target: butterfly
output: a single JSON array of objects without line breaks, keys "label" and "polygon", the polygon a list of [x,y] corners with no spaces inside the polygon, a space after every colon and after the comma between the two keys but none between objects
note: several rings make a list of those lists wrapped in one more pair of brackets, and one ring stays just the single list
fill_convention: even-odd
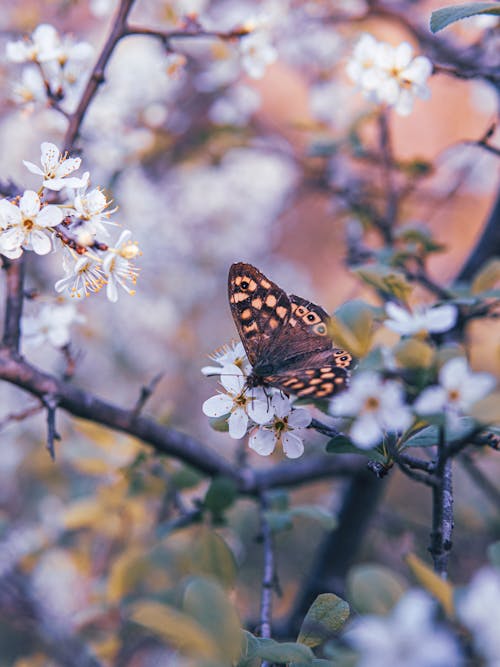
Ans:
[{"label": "butterfly", "polygon": [[289,295],[252,265],[240,262],[230,266],[228,278],[228,297],[233,318],[252,368],[251,372],[246,381],[248,388],[272,386],[301,397],[326,398],[346,388],[354,360],[349,352],[333,347],[328,331],[329,316],[321,307],[295,295]]}]

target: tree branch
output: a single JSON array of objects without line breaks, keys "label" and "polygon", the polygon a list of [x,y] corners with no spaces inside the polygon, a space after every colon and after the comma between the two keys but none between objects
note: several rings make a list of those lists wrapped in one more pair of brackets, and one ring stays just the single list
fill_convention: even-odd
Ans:
[{"label": "tree branch", "polygon": [[[259,499],[260,503],[260,525],[264,559],[262,581],[260,611],[260,636],[264,638],[271,638],[272,609],[272,599],[275,576],[274,548],[272,531],[269,523],[266,517],[265,513],[268,508],[268,503],[265,494],[261,494]],[[269,667],[268,661],[262,661],[262,667]]]},{"label": "tree branch", "polygon": [[452,468],[452,459],[446,455],[445,429],[441,426],[438,447],[438,454],[436,472],[439,483],[433,488],[432,511],[432,524],[431,543],[429,549],[433,559],[435,570],[443,579],[447,579],[447,570],[449,555],[452,547],[453,513]]},{"label": "tree branch", "polygon": [[22,257],[16,260],[12,260],[2,257],[6,278],[6,301],[5,316],[3,338],[3,344],[12,349],[18,352],[20,343],[20,329],[23,306],[24,288],[25,258]]}]

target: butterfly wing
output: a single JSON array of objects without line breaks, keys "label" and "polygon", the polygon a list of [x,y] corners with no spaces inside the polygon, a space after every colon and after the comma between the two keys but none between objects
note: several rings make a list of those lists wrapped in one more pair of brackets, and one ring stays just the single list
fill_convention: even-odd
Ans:
[{"label": "butterfly wing", "polygon": [[295,394],[299,397],[318,398],[327,398],[343,390],[348,386],[350,375],[349,369],[338,365],[337,360],[340,355],[335,356],[336,350],[329,349],[312,354],[302,359],[298,363],[276,373],[266,377],[266,383],[287,392]]},{"label": "butterfly wing", "polygon": [[261,360],[268,358],[280,333],[286,326],[290,318],[292,308],[290,300],[285,292],[257,269],[249,264],[240,262],[232,265],[229,271],[228,282],[228,293],[230,306],[234,321],[250,362],[254,366]]}]

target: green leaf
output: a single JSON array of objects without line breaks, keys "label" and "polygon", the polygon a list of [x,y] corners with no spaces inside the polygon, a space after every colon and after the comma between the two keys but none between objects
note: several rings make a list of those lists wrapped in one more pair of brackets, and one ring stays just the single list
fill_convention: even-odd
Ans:
[{"label": "green leaf", "polygon": [[[440,428],[434,424],[419,431],[404,442],[404,447],[427,447],[437,445],[439,441],[440,433]],[[455,440],[465,437],[470,434],[475,430],[475,421],[469,417],[463,417],[458,419],[456,424],[451,428],[446,428],[446,437],[447,441]]]},{"label": "green leaf", "polygon": [[320,523],[321,526],[326,530],[331,530],[335,528],[336,524],[336,519],[330,512],[320,505],[309,504],[311,505],[301,505],[293,507],[290,511],[291,517],[300,517],[312,519]]},{"label": "green leaf", "polygon": [[353,567],[348,576],[347,586],[351,603],[358,613],[372,613],[380,615],[388,613],[397,602],[407,587],[400,577],[387,568],[373,564],[366,564]]},{"label": "green leaf", "polygon": [[249,632],[243,629],[242,634],[242,641],[241,656],[239,662],[237,663],[237,667],[260,667],[261,661],[257,654],[258,643],[256,638]]},{"label": "green leaf", "polygon": [[219,649],[222,664],[232,663],[241,656],[241,630],[239,617],[234,607],[227,597],[223,589],[214,581],[203,578],[194,578],[187,585],[184,591],[183,610],[199,623],[214,640]]},{"label": "green leaf", "polygon": [[313,648],[323,643],[333,635],[338,633],[348,618],[350,613],[350,609],[347,602],[341,598],[331,593],[326,593],[318,596],[309,609],[302,624],[297,641],[311,648]]},{"label": "green leaf", "polygon": [[449,25],[459,20],[477,15],[487,14],[492,15],[500,15],[500,8],[498,2],[477,2],[458,5],[442,8],[432,12],[430,23],[430,28],[433,33],[436,33]]},{"label": "green leaf", "polygon": [[234,587],[237,574],[237,566],[233,553],[221,536],[216,532],[203,525],[197,533],[192,547],[190,551],[190,558],[193,571],[197,574],[201,574],[214,577],[227,588]]},{"label": "green leaf", "polygon": [[237,489],[235,483],[227,477],[220,476],[213,479],[208,489],[204,499],[204,506],[208,509],[215,515],[220,515],[228,508],[232,505],[237,497]]},{"label": "green leaf", "polygon": [[268,492],[267,499],[271,510],[283,511],[288,509],[289,505],[289,496],[288,492],[282,489],[275,489]]},{"label": "green leaf", "polygon": [[493,566],[500,568],[500,541],[498,541],[493,543],[488,547],[487,552],[488,558]]},{"label": "green leaf", "polygon": [[284,511],[268,510],[264,512],[264,517],[268,523],[271,531],[276,533],[282,531],[291,529],[293,525],[292,517],[290,511]]},{"label": "green leaf", "polygon": [[326,451],[329,453],[336,453],[338,454],[347,453],[363,455],[371,459],[383,463],[387,462],[385,456],[376,449],[362,449],[355,446],[347,436],[340,434],[329,440],[326,446]]},{"label": "green leaf", "polygon": [[373,287],[382,294],[394,297],[402,302],[406,302],[408,297],[412,293],[412,288],[403,273],[385,265],[367,265],[357,268],[356,272],[364,282]]},{"label": "green leaf", "polygon": [[474,277],[471,287],[472,294],[478,294],[488,292],[500,283],[500,259],[494,258],[487,262]]},{"label": "green leaf", "polygon": [[173,472],[170,478],[170,482],[179,490],[187,489],[196,487],[202,480],[203,476],[197,471],[195,469],[188,466],[183,466],[174,472]]},{"label": "green leaf", "polygon": [[209,417],[209,423],[212,429],[219,432],[228,432],[229,430],[228,421],[227,421],[229,414],[227,414],[220,417]]},{"label": "green leaf", "polygon": [[351,352],[356,357],[363,357],[369,352],[371,345],[373,336],[375,313],[375,308],[360,300],[353,300],[347,302],[337,309],[331,319],[329,329],[331,335],[335,343]]},{"label": "green leaf", "polygon": [[306,665],[311,665],[314,657],[310,648],[302,644],[289,642],[281,643],[271,639],[263,638],[255,638],[257,641],[257,650],[256,655],[264,660],[280,664],[283,663],[295,662],[302,663]]}]

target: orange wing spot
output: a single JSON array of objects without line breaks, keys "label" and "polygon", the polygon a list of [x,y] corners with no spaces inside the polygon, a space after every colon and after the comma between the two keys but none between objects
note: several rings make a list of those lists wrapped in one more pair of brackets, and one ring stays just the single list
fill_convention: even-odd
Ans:
[{"label": "orange wing spot", "polygon": [[335,377],[335,373],[331,372],[327,373],[322,373],[321,379],[322,377],[323,381],[325,379],[334,379]]},{"label": "orange wing spot", "polygon": [[257,283],[252,279],[250,279],[249,282],[248,291],[253,292],[257,289]]},{"label": "orange wing spot", "polygon": [[297,304],[293,302],[291,304],[291,309],[292,313],[296,313],[295,312],[297,308]]},{"label": "orange wing spot", "polygon": [[314,378],[309,381],[310,386],[311,385],[317,385],[322,383],[322,379],[320,378]]},{"label": "orange wing spot", "polygon": [[341,377],[336,377],[334,380],[335,383],[338,384],[342,384],[344,381],[345,380]]},{"label": "orange wing spot", "polygon": [[239,303],[246,300],[250,298],[250,295],[246,294],[243,292],[237,292],[233,295],[232,299],[232,303]]},{"label": "orange wing spot", "polygon": [[304,306],[300,306],[296,308],[295,313],[296,314],[301,317],[308,312],[306,308]]},{"label": "orange wing spot", "polygon": [[238,287],[241,283],[243,278],[241,276],[237,276],[234,281],[234,282]]},{"label": "orange wing spot", "polygon": [[326,392],[326,394],[325,395],[334,391],[334,384],[330,382],[329,382],[322,384],[321,390],[322,392]]},{"label": "orange wing spot", "polygon": [[296,382],[296,378],[291,378],[289,379],[288,379],[283,382],[282,381],[282,385],[288,387],[290,386]]},{"label": "orange wing spot", "polygon": [[266,298],[265,302],[267,307],[272,308],[274,308],[276,305],[277,301],[276,297],[272,294],[269,294]]},{"label": "orange wing spot", "polygon": [[279,325],[279,323],[277,319],[273,317],[272,316],[269,320],[269,325],[274,331]]},{"label": "orange wing spot", "polygon": [[305,371],[305,374],[309,376],[313,376],[315,374],[315,370],[311,369],[309,369]]},{"label": "orange wing spot", "polygon": [[262,307],[262,299],[259,297],[257,297],[253,299],[251,303],[253,308],[260,310]]},{"label": "orange wing spot", "polygon": [[[287,311],[287,309],[283,306],[279,306],[276,308],[276,312],[278,316],[282,319],[284,319],[286,315]],[[267,304],[267,300],[266,298],[266,302]]]},{"label": "orange wing spot", "polygon": [[320,368],[320,371],[323,375],[323,373],[327,373],[331,371],[331,367],[329,366],[324,367]]},{"label": "orange wing spot", "polygon": [[318,398],[322,398],[327,396],[331,393],[332,393],[331,391],[323,390],[319,390],[316,394],[316,395]]},{"label": "orange wing spot", "polygon": [[288,322],[290,326],[295,327],[297,322],[297,320],[295,318],[291,317]]},{"label": "orange wing spot", "polygon": [[308,386],[307,388],[299,391],[298,394],[300,396],[306,396],[312,394],[316,392],[316,387],[312,386]]},{"label": "orange wing spot", "polygon": [[304,388],[305,384],[302,382],[295,382],[294,384],[290,385],[290,388],[294,390],[296,390]]},{"label": "orange wing spot", "polygon": [[262,279],[260,282],[261,287],[265,288],[263,289],[268,289],[271,287],[271,283],[265,279]]},{"label": "orange wing spot", "polygon": [[246,308],[243,312],[242,310],[241,317],[242,319],[247,320],[252,318],[252,311],[250,308]]},{"label": "orange wing spot", "polygon": [[259,331],[259,328],[256,322],[255,322],[252,324],[247,326],[243,326],[243,329],[245,333],[248,333],[252,331]]}]

